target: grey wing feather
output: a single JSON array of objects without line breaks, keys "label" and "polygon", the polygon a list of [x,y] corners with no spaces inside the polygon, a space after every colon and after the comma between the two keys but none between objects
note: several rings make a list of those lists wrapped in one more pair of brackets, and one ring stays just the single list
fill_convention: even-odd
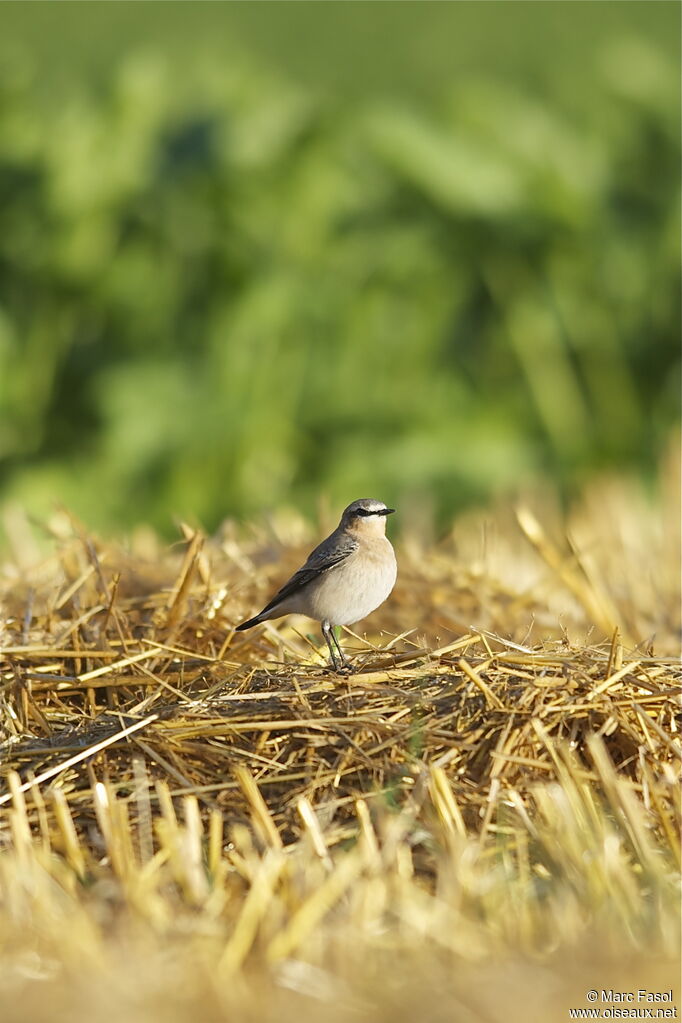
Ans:
[{"label": "grey wing feather", "polygon": [[282,587],[260,613],[265,614],[271,610],[288,597],[297,592],[318,577],[342,562],[357,549],[358,545],[356,539],[344,534],[333,534],[313,550],[305,563]]}]

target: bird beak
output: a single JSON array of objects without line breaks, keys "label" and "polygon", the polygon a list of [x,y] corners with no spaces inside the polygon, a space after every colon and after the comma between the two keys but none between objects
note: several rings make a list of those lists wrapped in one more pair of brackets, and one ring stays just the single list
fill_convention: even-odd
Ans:
[{"label": "bird beak", "polygon": [[384,510],[383,514],[387,516],[388,515],[394,513],[395,513],[396,510],[392,508],[388,508]]}]

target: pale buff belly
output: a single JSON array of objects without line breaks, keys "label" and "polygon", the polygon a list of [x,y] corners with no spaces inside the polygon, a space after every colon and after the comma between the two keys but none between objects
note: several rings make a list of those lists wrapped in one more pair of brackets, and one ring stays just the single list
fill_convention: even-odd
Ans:
[{"label": "pale buff belly", "polygon": [[297,611],[317,620],[330,622],[334,625],[350,625],[363,619],[383,603],[389,595],[396,581],[397,569],[394,551],[388,540],[384,539],[383,543],[375,545],[373,550],[360,556],[356,553],[336,568],[330,570],[296,595]]}]

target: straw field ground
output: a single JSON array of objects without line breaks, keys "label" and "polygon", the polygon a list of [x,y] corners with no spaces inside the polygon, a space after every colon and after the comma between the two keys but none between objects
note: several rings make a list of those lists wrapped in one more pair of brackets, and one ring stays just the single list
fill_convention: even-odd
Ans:
[{"label": "straw field ground", "polygon": [[183,525],[180,544],[164,551],[153,533],[138,529],[123,546],[96,538],[63,511],[38,526],[13,507],[4,515],[9,543],[1,581],[0,995],[3,1021],[292,1019],[516,1021],[550,1023],[591,1004],[587,996],[620,992],[671,992],[674,1002],[637,1004],[670,1011],[679,1005],[680,725],[678,485],[669,459],[654,497],[627,479],[598,481],[564,514],[548,495],[460,518],[438,543],[415,528],[398,539],[399,583],[388,603],[343,642],[356,661],[357,673],[342,679],[326,670],[319,638],[304,619],[289,618],[240,635],[232,627],[260,603],[334,518],[323,506],[314,527],[284,512],[249,528],[228,523],[211,539]]}]

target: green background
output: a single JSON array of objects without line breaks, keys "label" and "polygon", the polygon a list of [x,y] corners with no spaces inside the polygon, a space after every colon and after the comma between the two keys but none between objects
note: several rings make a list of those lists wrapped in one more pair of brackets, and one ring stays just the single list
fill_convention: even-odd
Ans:
[{"label": "green background", "polygon": [[214,528],[225,515],[251,516],[285,503],[313,512],[320,493],[340,507],[358,496],[376,496],[405,509],[427,505],[443,523],[457,508],[548,479],[569,496],[592,474],[615,467],[648,475],[677,420],[679,397],[679,5],[647,3],[2,3],[0,14],[0,498],[21,501],[35,516],[62,502],[98,529],[119,529],[147,520],[169,535],[178,514]]}]

